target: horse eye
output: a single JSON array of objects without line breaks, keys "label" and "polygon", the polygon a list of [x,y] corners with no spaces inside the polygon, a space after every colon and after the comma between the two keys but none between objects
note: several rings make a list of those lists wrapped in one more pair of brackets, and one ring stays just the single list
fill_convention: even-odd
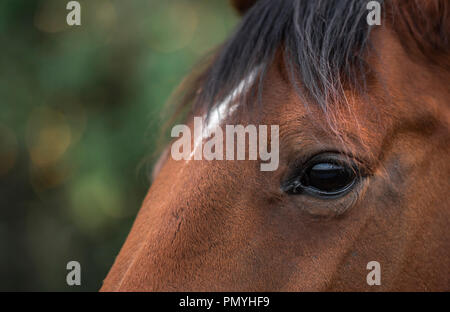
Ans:
[{"label": "horse eye", "polygon": [[306,193],[315,196],[333,198],[345,195],[350,191],[357,181],[357,176],[355,168],[353,165],[349,165],[344,162],[337,161],[335,156],[330,159],[322,159],[310,162],[308,162],[300,174],[283,189],[289,194],[299,194]]},{"label": "horse eye", "polygon": [[321,163],[315,164],[308,168],[306,170],[301,178],[301,183],[303,187],[319,195],[327,195],[331,196],[335,195],[339,195],[348,190],[353,184],[355,180],[355,174],[353,169],[348,167],[348,166],[325,162]]}]

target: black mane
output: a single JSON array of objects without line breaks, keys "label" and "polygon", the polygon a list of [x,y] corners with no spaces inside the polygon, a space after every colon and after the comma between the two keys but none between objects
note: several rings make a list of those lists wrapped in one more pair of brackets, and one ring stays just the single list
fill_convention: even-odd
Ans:
[{"label": "black mane", "polygon": [[[366,7],[368,0],[259,0],[245,15],[234,34],[224,45],[209,68],[203,74],[196,87],[197,91],[195,96],[194,109],[202,108],[207,111],[230,92],[257,66],[260,70],[259,82],[262,82],[265,72],[272,62],[277,51],[281,48],[291,80],[301,96],[305,96],[326,111],[329,103],[342,98],[344,87],[348,85],[360,91],[365,88],[365,75],[367,67],[364,60],[365,50],[369,47],[368,40],[371,28],[367,23],[366,18],[368,11]],[[300,79],[303,84],[297,84]]]}]

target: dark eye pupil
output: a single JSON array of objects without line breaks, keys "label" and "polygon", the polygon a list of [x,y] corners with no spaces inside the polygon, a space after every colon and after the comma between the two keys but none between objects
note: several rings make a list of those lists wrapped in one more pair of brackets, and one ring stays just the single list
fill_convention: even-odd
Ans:
[{"label": "dark eye pupil", "polygon": [[337,164],[331,163],[319,163],[308,168],[302,178],[302,185],[307,187],[311,187],[319,191],[326,193],[333,193],[345,190],[349,185],[353,183],[355,176],[353,170],[348,167]]}]

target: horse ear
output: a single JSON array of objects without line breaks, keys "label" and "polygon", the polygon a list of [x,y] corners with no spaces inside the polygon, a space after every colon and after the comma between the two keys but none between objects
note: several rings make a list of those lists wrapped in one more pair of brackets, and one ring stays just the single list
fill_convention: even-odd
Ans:
[{"label": "horse ear", "polygon": [[258,1],[256,0],[230,0],[233,7],[238,11],[240,15],[244,15],[247,11],[249,9]]}]

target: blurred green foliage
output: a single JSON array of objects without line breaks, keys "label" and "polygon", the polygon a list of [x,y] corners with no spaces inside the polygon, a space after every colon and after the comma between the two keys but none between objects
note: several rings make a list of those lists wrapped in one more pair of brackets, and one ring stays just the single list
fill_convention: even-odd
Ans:
[{"label": "blurred green foliage", "polygon": [[[97,290],[124,241],[149,186],[146,170],[138,170],[140,162],[155,150],[155,141],[161,124],[160,115],[161,109],[176,86],[202,56],[223,41],[238,21],[226,0],[80,0],[83,25],[69,27],[66,22],[66,0],[1,0],[0,5],[0,290],[5,291],[58,291]],[[80,261],[82,270],[82,286],[66,286],[66,263],[72,260]]]}]

